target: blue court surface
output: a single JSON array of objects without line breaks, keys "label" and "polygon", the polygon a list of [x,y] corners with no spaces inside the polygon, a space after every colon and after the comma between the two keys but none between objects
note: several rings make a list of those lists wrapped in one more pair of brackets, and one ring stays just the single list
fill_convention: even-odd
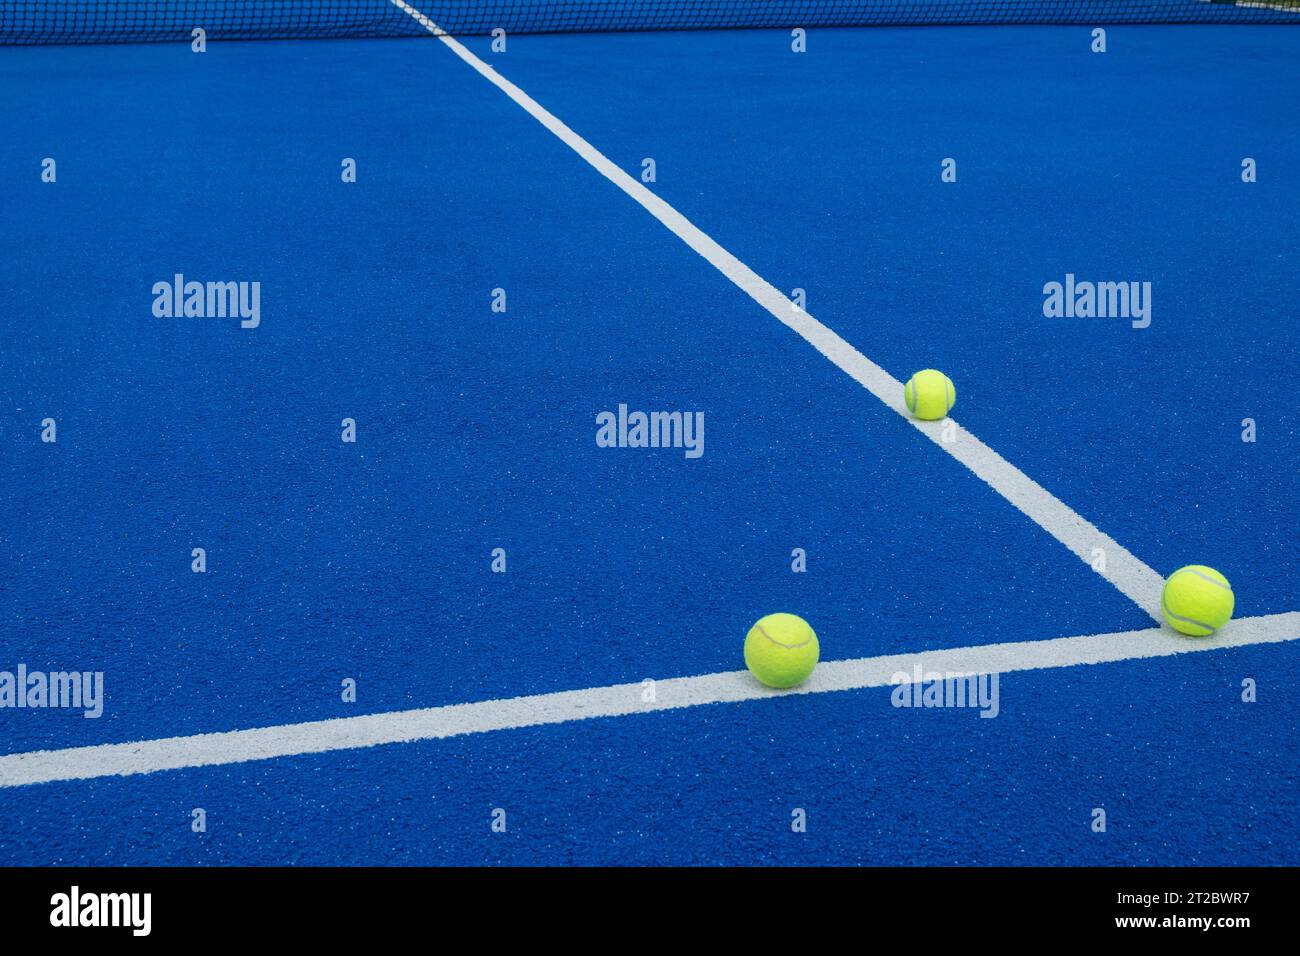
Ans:
[{"label": "blue court surface", "polygon": [[[735,3],[706,3],[692,24],[678,3],[282,3],[263,29],[233,30],[219,1],[175,5],[213,18],[205,49],[152,3],[71,4],[145,19],[51,25],[36,1],[0,6],[0,239],[5,336],[0,363],[0,858],[15,864],[1300,864],[1300,408],[1297,404],[1300,40],[1290,4],[1083,3],[1051,22],[917,24],[927,0],[776,3],[747,23]],[[755,620],[777,610],[801,615],[818,633],[822,661],[799,688],[770,691],[746,671],[741,647]],[[1232,583],[1234,618],[1210,637],[1182,636],[1161,620],[1163,579],[1191,564],[1213,566]],[[950,417],[921,422],[906,407],[902,383],[929,367],[956,383]],[[1107,315],[1078,314],[1086,282],[1132,292]],[[913,690],[986,690],[964,706],[899,706]],[[637,448],[635,413],[675,412],[656,444]],[[1052,283],[1070,288],[1067,314],[1047,314]],[[1150,9],[1152,22],[1121,22],[1120,7]],[[1014,21],[1015,0],[988,5]]]}]

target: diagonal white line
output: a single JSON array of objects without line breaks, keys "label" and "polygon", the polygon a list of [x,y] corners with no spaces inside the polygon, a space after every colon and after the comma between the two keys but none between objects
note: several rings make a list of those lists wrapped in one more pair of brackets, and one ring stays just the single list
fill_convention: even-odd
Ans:
[{"label": "diagonal white line", "polygon": [[889,686],[897,673],[910,674],[918,665],[924,673],[1002,673],[1149,658],[1300,639],[1300,611],[1233,621],[1212,638],[1189,638],[1161,628],[1030,642],[1006,643],[838,661],[822,662],[807,683],[786,692],[767,689],[743,670],[655,681],[653,699],[646,700],[646,684],[632,683],[547,694],[218,733],[0,756],[0,788],[247,762],[560,723],[599,717],[612,717],[798,694],[811,694]]},{"label": "diagonal white line", "polygon": [[[404,0],[390,0],[440,40],[462,60],[509,97],[595,169],[646,210],[777,319],[797,333],[825,357],[970,470],[1092,568],[1103,567],[1097,573],[1159,622],[1162,576],[955,422],[924,422],[911,417],[904,402],[902,384],[826,326],[808,314],[641,183],[626,173],[579,135]],[[952,439],[945,441],[945,425]]]}]

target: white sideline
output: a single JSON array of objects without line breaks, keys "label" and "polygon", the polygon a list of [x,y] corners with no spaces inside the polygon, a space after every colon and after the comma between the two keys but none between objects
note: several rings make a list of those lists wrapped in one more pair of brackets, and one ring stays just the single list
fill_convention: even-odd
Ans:
[{"label": "white sideline", "polygon": [[[978,476],[1003,497],[1092,568],[1098,548],[1104,555],[1105,570],[1096,572],[1158,622],[1163,577],[955,422],[926,422],[913,418],[905,407],[902,384],[826,326],[801,309],[667,203],[622,170],[578,134],[404,0],[390,0],[440,40],[462,60],[508,96],[596,170],[646,210],[777,319],[790,328],[853,379]],[[945,424],[952,428],[953,441],[942,440]]]},{"label": "white sideline", "polygon": [[645,701],[646,684],[637,683],[243,730],[0,756],[0,788],[230,764],[552,724],[599,717],[612,717],[799,694],[811,694],[889,686],[893,675],[920,666],[924,672],[1001,673],[1148,658],[1300,639],[1300,611],[1236,620],[1210,638],[1188,638],[1162,628],[1026,642],[995,644],[820,663],[811,678],[799,688],[778,692],[762,686],[744,670],[654,681],[654,700]]}]

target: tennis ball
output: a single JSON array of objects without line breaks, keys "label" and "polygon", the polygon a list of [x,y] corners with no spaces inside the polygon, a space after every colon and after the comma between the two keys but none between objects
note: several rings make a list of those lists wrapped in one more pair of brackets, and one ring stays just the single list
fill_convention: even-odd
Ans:
[{"label": "tennis ball", "polygon": [[1207,636],[1226,623],[1231,617],[1234,607],[1234,595],[1226,578],[1216,570],[1205,566],[1193,565],[1176,570],[1166,581],[1162,593],[1162,612],[1165,619],[1173,628],[1184,634],[1194,636]]},{"label": "tennis ball", "polygon": [[908,408],[916,417],[925,420],[936,420],[944,418],[955,404],[955,388],[951,380],[942,372],[932,369],[925,369],[914,374],[905,385],[905,399]]},{"label": "tennis ball", "polygon": [[808,623],[796,615],[785,613],[774,613],[761,618],[748,632],[744,646],[744,658],[749,671],[762,683],[775,688],[788,688],[799,684],[811,674],[819,658],[819,643],[815,633]]}]

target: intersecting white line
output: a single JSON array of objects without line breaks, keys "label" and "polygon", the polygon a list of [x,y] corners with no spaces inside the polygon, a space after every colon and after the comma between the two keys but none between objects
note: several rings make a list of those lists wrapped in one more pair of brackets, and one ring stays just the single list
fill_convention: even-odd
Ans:
[{"label": "intersecting white line", "polygon": [[[566,722],[744,701],[786,694],[822,693],[885,686],[893,682],[893,675],[919,666],[925,672],[991,673],[1096,664],[1300,639],[1300,611],[1236,620],[1211,638],[1186,638],[1161,628],[1029,642],[1007,643],[821,663],[806,684],[788,691],[771,691],[742,670],[657,681],[649,701],[644,683],[630,684],[253,729],[0,756],[0,787],[151,773],[166,770],[237,763]],[[403,0],[391,0],[442,42],[775,317],[1091,566],[1099,548],[1106,557],[1100,575],[1158,621],[1161,576],[953,421],[924,423],[909,416],[900,382],[782,294],[669,205],[607,159],[598,150]]]}]

